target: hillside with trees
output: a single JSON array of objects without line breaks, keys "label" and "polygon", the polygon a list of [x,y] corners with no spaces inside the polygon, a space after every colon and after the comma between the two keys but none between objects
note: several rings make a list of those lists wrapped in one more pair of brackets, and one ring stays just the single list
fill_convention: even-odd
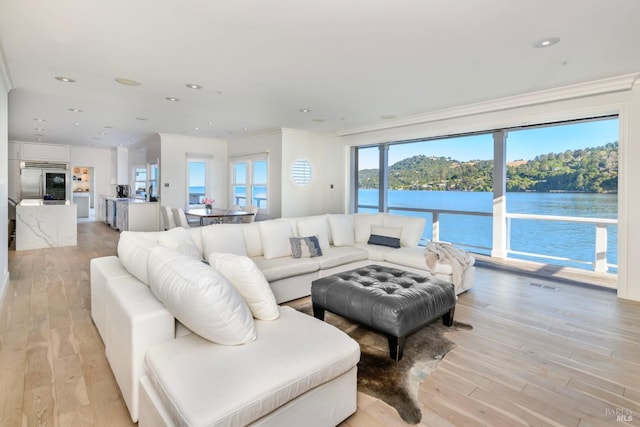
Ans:
[{"label": "hillside with trees", "polygon": [[[554,192],[559,191],[572,192],[608,193],[617,192],[618,162],[618,141],[603,146],[538,155],[532,160],[521,160],[507,164],[507,191],[518,192],[528,191],[545,192]],[[475,160],[463,162],[444,157],[417,155],[397,162],[389,167],[389,188],[397,190],[464,191],[493,191],[493,160]],[[359,188],[378,188],[378,169],[366,169],[359,171]]]}]

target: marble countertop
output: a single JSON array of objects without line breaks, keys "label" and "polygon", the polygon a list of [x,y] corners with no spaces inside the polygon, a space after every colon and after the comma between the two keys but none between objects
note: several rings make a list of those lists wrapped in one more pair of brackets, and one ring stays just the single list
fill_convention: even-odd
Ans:
[{"label": "marble countertop", "polygon": [[54,200],[32,199],[22,199],[18,205],[19,206],[38,206],[61,205],[71,205],[71,202],[68,200]]},{"label": "marble countertop", "polygon": [[118,203],[139,204],[144,203],[158,203],[156,202],[152,202],[141,199],[131,198],[122,198],[112,197],[106,196],[108,197],[100,196],[105,198],[106,200],[110,200],[114,201]]}]

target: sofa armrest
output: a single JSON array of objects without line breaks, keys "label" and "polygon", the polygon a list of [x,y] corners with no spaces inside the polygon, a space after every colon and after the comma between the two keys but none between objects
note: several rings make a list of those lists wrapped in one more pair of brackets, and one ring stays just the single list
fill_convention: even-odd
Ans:
[{"label": "sofa armrest", "polygon": [[112,279],[107,282],[105,319],[106,327],[106,335],[105,339],[106,355],[133,421],[137,421],[138,417],[139,395],[139,379],[144,376],[144,359],[147,349],[154,345],[175,339],[175,319],[167,309],[157,300],[148,287],[131,276],[129,277]]}]

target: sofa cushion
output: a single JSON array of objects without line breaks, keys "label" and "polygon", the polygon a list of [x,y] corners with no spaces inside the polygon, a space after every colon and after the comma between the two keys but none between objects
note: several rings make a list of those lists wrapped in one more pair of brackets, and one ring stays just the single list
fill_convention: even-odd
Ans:
[{"label": "sofa cushion", "polygon": [[206,259],[210,253],[217,252],[232,253],[238,255],[247,256],[247,249],[245,243],[244,233],[241,224],[215,224],[203,227],[201,232],[204,257]]},{"label": "sofa cushion", "polygon": [[246,346],[225,347],[209,343],[194,335],[184,337],[150,348],[145,357],[145,368],[150,381],[175,425],[212,426],[232,426],[249,425],[299,396],[348,372],[361,358],[358,344],[337,328],[287,307],[280,307],[280,319],[273,321],[255,321],[259,338]]},{"label": "sofa cushion", "polygon": [[353,217],[350,215],[339,215],[333,214],[328,217],[332,241],[334,246],[353,246],[355,243],[355,235],[353,221]]},{"label": "sofa cushion", "polygon": [[247,252],[247,257],[255,257],[262,256],[263,254],[262,242],[259,223],[253,222],[254,223],[243,224],[242,228],[244,235]]},{"label": "sofa cushion", "polygon": [[208,259],[210,266],[215,269],[228,279],[245,301],[255,318],[263,320],[273,320],[278,318],[279,312],[274,295],[264,275],[258,268],[254,261],[249,258],[232,254],[215,252],[208,255]]},{"label": "sofa cushion", "polygon": [[147,262],[149,254],[152,248],[159,246],[156,240],[158,235],[153,235],[154,241],[150,240],[146,233],[123,231],[120,235],[118,243],[117,251],[120,261],[127,271],[139,280],[145,285],[149,286],[149,281],[147,271]]},{"label": "sofa cushion", "polygon": [[367,243],[369,239],[371,232],[371,224],[383,226],[383,214],[378,213],[376,214],[357,214],[353,215],[355,238],[355,243]]},{"label": "sofa cushion", "polygon": [[400,240],[401,246],[406,247],[416,247],[423,235],[426,223],[426,219],[421,217],[414,217],[410,216],[385,214],[383,220],[383,225],[386,227],[402,227],[402,234]]},{"label": "sofa cushion", "polygon": [[259,224],[260,232],[265,259],[273,259],[283,257],[290,257],[292,253],[289,238],[294,236],[290,221],[281,219],[276,220],[262,221],[257,224]]},{"label": "sofa cushion", "polygon": [[385,255],[389,252],[398,250],[387,246],[374,245],[357,243],[355,247],[365,250],[368,254],[368,259],[372,261],[385,261]]},{"label": "sofa cushion", "polygon": [[291,247],[292,257],[295,258],[306,258],[322,256],[323,255],[323,251],[320,245],[318,235],[303,237],[289,237]]},{"label": "sofa cushion", "polygon": [[163,246],[177,251],[194,258],[198,260],[202,260],[202,252],[195,243],[187,230],[181,227],[175,227],[158,235],[158,243]]},{"label": "sofa cushion", "polygon": [[294,258],[290,257],[284,257],[272,259],[267,259],[263,257],[252,258],[258,267],[263,273],[268,281],[271,282],[282,279],[314,272],[320,269],[319,258]]},{"label": "sofa cushion", "polygon": [[297,219],[297,226],[298,236],[302,237],[318,235],[318,237],[321,249],[328,249],[330,246],[329,228],[327,219],[327,215],[321,215],[319,216],[313,216]]},{"label": "sofa cushion", "polygon": [[228,345],[244,344],[255,340],[256,334],[251,313],[243,299],[227,279],[209,266],[183,254],[161,246],[157,246],[151,250],[148,259],[148,275],[151,289],[154,294],[180,322],[195,333],[210,341]]},{"label": "sofa cushion", "polygon": [[331,247],[323,252],[323,256],[317,259],[320,264],[320,269],[327,269],[358,261],[366,260],[368,257],[367,251],[353,246],[343,246],[341,247]]}]

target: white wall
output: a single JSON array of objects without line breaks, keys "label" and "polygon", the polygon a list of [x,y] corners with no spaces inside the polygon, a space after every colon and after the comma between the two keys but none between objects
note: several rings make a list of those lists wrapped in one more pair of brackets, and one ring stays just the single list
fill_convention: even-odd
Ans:
[{"label": "white wall", "polygon": [[[523,125],[597,116],[609,114],[620,114],[620,151],[618,213],[618,296],[640,301],[640,263],[634,261],[640,254],[640,204],[640,192],[632,190],[632,186],[640,181],[640,170],[635,163],[640,157],[640,83],[631,78],[627,87],[623,84],[610,91],[606,85],[599,82],[593,83],[593,94],[589,94],[588,85],[580,88],[562,88],[557,91],[546,91],[543,95],[536,94],[524,96],[520,99],[498,100],[493,105],[486,103],[486,112],[482,112],[482,105],[474,109],[469,106],[460,108],[460,114],[456,114],[455,108],[445,113],[436,112],[431,117],[427,114],[415,120],[417,124],[391,123],[386,129],[354,130],[352,134],[344,132],[341,139],[345,147],[445,135],[484,130],[490,130]],[[345,204],[350,196],[350,188],[345,188]],[[527,105],[527,99],[532,103]]]},{"label": "white wall", "polygon": [[[268,152],[269,159],[268,163],[269,183],[269,199],[268,218],[277,218],[282,216],[282,206],[283,202],[282,195],[282,131],[279,129],[258,134],[254,134],[237,137],[229,140],[228,147],[230,157],[239,157]],[[228,204],[232,204],[232,200],[228,200]],[[227,178],[230,179],[230,171]]]},{"label": "white wall", "polygon": [[7,213],[8,206],[6,202],[8,195],[8,95],[8,75],[6,77],[3,59],[0,54],[0,202],[0,242],[0,304],[2,301],[9,281],[8,262],[8,211]]},{"label": "white wall", "polygon": [[[343,187],[340,183],[344,172],[341,161],[343,148],[338,139],[330,136],[289,129],[282,129],[282,167],[281,171],[282,189],[282,217],[294,217],[330,213],[340,213],[344,212],[342,201],[344,196]],[[290,181],[290,170],[293,163],[299,159],[306,159],[312,164],[312,182],[303,189],[298,188]]]},{"label": "white wall", "polygon": [[167,134],[160,134],[160,174],[161,180],[159,193],[161,204],[165,206],[185,208],[188,197],[187,168],[187,155],[212,157],[212,171],[207,187],[211,189],[211,194],[206,194],[216,200],[213,206],[224,208],[228,207],[228,185],[229,179],[227,142],[223,140],[199,138]]},{"label": "white wall", "polygon": [[113,176],[111,174],[111,149],[106,149],[72,146],[70,148],[70,160],[71,168],[78,166],[94,167],[94,192],[96,196],[101,195],[114,195],[113,187],[110,183]]}]

